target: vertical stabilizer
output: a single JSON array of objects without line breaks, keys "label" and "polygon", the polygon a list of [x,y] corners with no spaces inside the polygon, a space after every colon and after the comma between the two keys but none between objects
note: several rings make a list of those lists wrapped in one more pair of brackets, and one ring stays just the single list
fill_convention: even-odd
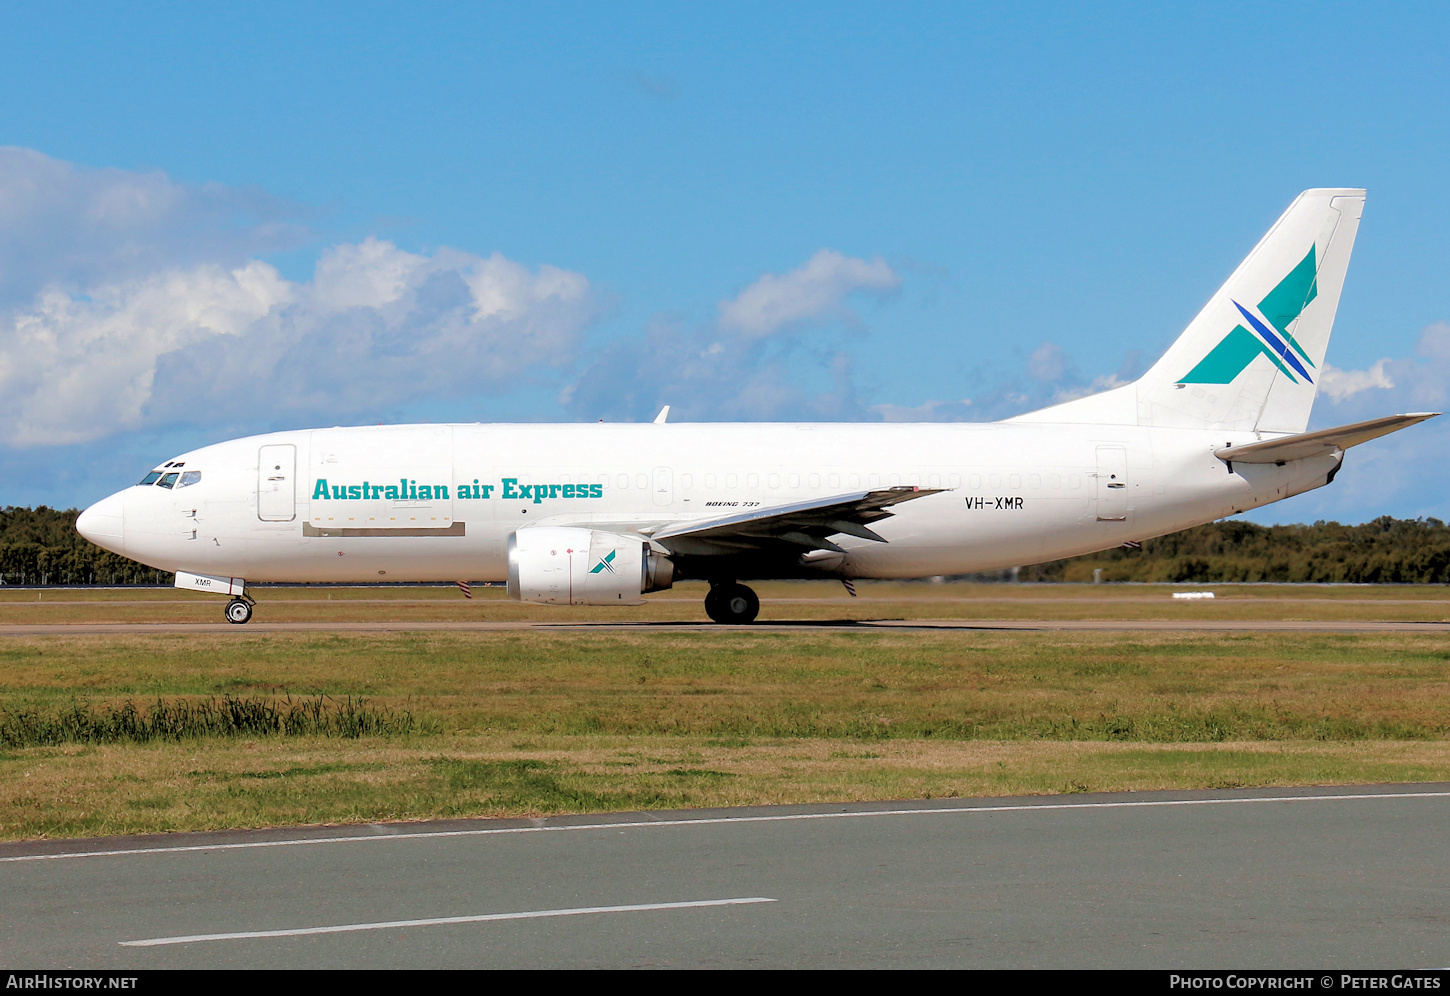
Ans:
[{"label": "vertical stabilizer", "polygon": [[1112,422],[1157,426],[1302,433],[1308,422],[1364,200],[1362,189],[1324,188],[1305,191],[1292,204],[1155,365],[1135,383],[1101,394],[1044,409],[1011,421],[1058,422]]}]

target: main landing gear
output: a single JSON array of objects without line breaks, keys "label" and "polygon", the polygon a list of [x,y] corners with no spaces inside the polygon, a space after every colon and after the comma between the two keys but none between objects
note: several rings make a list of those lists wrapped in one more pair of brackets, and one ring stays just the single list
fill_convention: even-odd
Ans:
[{"label": "main landing gear", "polygon": [[243,597],[236,597],[227,603],[224,611],[227,621],[234,624],[245,624],[252,618],[254,602],[250,599]]},{"label": "main landing gear", "polygon": [[713,583],[704,603],[707,614],[714,622],[725,624],[747,624],[755,620],[758,614],[760,605],[758,597],[751,588],[734,582]]}]

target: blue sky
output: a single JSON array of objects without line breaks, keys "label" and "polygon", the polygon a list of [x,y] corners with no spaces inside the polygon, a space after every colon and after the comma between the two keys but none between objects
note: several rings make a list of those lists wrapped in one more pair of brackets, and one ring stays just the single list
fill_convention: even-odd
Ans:
[{"label": "blue sky", "polygon": [[[678,417],[760,419],[999,418],[1137,371],[1156,358],[1297,192],[1312,185],[1371,189],[1329,356],[1347,388],[1317,402],[1314,426],[1450,404],[1448,8],[1427,4],[458,4],[211,4],[10,6],[0,42],[0,392],[0,503],[87,504],[185,447],[255,431],[339,422],[644,419],[669,402]],[[1446,514],[1446,430],[1434,422],[1353,452],[1335,486],[1257,512],[1259,522]]]}]

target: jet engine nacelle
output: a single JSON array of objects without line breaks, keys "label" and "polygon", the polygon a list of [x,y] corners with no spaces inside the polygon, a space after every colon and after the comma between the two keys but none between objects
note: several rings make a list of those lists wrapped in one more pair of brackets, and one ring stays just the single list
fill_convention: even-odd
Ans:
[{"label": "jet engine nacelle", "polygon": [[642,593],[671,587],[674,569],[668,558],[651,550],[640,537],[578,527],[539,526],[519,529],[508,538],[508,595],[515,600],[548,604],[626,605],[643,603]]}]

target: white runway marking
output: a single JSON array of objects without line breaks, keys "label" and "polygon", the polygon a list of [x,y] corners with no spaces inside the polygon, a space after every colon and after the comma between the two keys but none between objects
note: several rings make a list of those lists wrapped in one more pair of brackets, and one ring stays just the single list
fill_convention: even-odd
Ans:
[{"label": "white runway marking", "polygon": [[1050,812],[1069,810],[1095,810],[1290,803],[1450,798],[1450,791],[1430,792],[1372,793],[1326,795],[1080,803],[1052,803],[1000,806],[984,805],[974,806],[702,818],[547,826],[534,826],[307,838],[10,856],[0,857],[0,863],[247,849],[349,843],[424,840],[516,834],[573,832],[595,830],[614,830],[902,816]]},{"label": "white runway marking", "polygon": [[122,946],[149,947],[211,941],[287,937],[387,929],[614,913],[625,913],[771,903],[778,901],[764,896],[739,898],[648,904],[574,908],[392,921],[272,930],[176,936],[117,942]]}]

